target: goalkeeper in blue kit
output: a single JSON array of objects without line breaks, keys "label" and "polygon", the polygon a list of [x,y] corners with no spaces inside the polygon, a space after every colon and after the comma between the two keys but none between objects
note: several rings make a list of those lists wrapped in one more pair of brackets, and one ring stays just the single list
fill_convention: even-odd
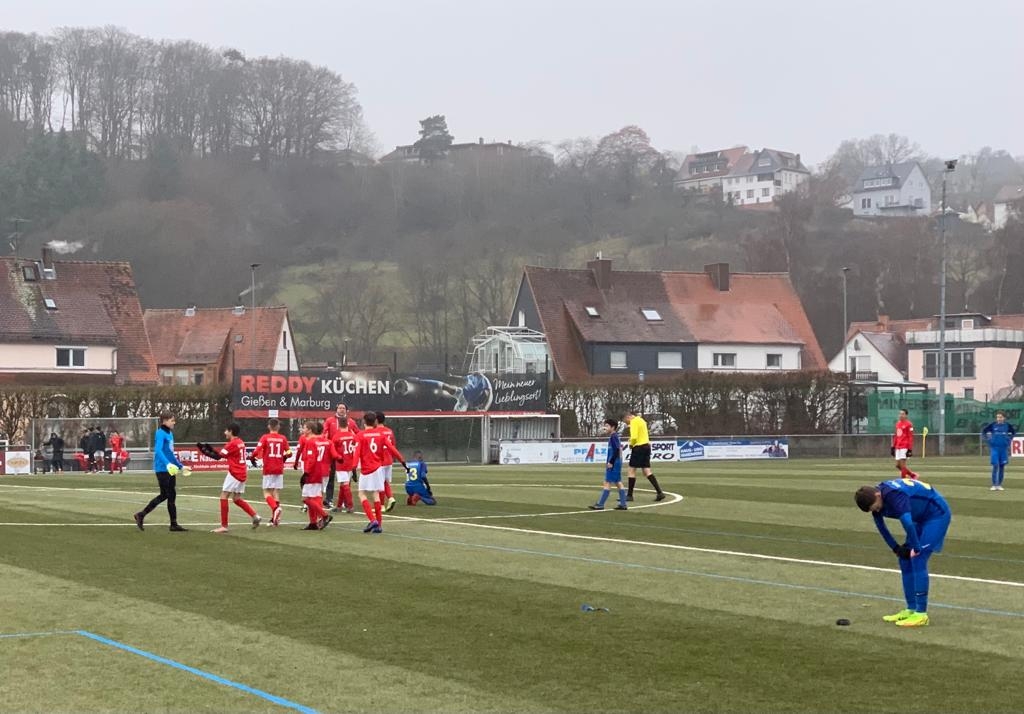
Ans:
[{"label": "goalkeeper in blue kit", "polygon": [[[929,484],[914,479],[894,479],[872,486],[862,486],[855,494],[856,504],[861,510],[872,514],[877,529],[886,543],[898,558],[906,604],[906,608],[895,614],[884,616],[883,620],[901,627],[916,627],[928,625],[927,605],[929,588],[928,561],[933,553],[941,552],[951,520],[951,511],[944,497]],[[902,545],[891,535],[884,518],[898,519],[906,532],[906,540]]]},{"label": "goalkeeper in blue kit", "polygon": [[413,461],[409,462],[405,487],[407,494],[407,505],[413,506],[421,501],[426,505],[432,506],[437,504],[427,477],[428,468],[421,451],[414,451]]},{"label": "goalkeeper in blue kit", "polygon": [[991,491],[1002,491],[1005,474],[1005,468],[1009,460],[1011,444],[1017,432],[1014,426],[1006,421],[1005,413],[997,410],[995,422],[986,425],[981,432],[983,439],[987,442],[990,452],[991,476],[992,482]]}]

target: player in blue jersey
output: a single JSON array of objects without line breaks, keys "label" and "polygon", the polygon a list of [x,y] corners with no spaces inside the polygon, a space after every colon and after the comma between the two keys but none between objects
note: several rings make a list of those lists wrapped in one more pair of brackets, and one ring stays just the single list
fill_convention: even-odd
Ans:
[{"label": "player in blue jersey", "polygon": [[409,462],[405,487],[407,494],[407,505],[412,506],[421,501],[425,504],[431,506],[436,505],[436,500],[433,495],[427,476],[428,468],[421,451],[417,450],[413,455],[413,461]]},{"label": "player in blue jersey", "polygon": [[[928,626],[927,604],[929,584],[928,561],[933,553],[941,552],[951,519],[951,511],[944,497],[930,485],[921,481],[907,478],[885,481],[875,486],[862,486],[855,494],[855,501],[862,511],[872,513],[876,526],[884,541],[898,557],[907,608],[895,614],[884,616],[883,620],[905,627]],[[901,545],[893,537],[885,523],[884,518],[898,519],[906,532],[906,541]]]},{"label": "player in blue jersey", "polygon": [[609,437],[605,462],[605,473],[602,493],[597,503],[588,507],[593,510],[603,510],[612,487],[617,487],[619,502],[615,510],[627,510],[627,491],[622,481],[621,471],[622,465],[621,453],[622,449],[621,442],[618,432],[618,421],[610,418],[605,420],[602,429]]},{"label": "player in blue jersey", "polygon": [[1005,467],[1008,463],[1011,444],[1017,431],[1013,425],[1007,422],[1003,411],[997,411],[995,422],[986,425],[981,432],[983,439],[987,442],[990,452],[990,457],[992,485],[989,490],[1002,492],[1005,473]]}]

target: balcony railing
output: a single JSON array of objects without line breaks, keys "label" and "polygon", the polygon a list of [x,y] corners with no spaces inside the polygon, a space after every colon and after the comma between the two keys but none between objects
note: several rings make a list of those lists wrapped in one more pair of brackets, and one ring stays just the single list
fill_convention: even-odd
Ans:
[{"label": "balcony railing", "polygon": [[[945,340],[947,344],[998,343],[1009,343],[1024,345],[1024,330],[1015,330],[1000,328],[981,328],[979,329],[946,329],[945,334]],[[905,336],[906,344],[938,345],[940,337],[938,330],[910,331]]]}]

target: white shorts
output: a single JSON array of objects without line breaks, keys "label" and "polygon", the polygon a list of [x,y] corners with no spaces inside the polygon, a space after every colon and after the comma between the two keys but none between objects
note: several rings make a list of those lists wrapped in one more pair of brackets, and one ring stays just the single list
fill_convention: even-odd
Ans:
[{"label": "white shorts", "polygon": [[103,459],[104,457],[105,452],[102,450],[97,450],[93,453],[93,457],[97,460]]},{"label": "white shorts", "polygon": [[895,459],[898,460],[906,459],[907,455],[908,449],[895,449]]},{"label": "white shorts", "polygon": [[283,475],[263,475],[262,488],[265,490],[280,490],[284,488]]},{"label": "white shorts", "polygon": [[320,498],[323,494],[323,483],[310,483],[302,486],[301,493],[303,499],[310,498]]},{"label": "white shorts", "polygon": [[388,483],[392,483],[392,465],[385,465],[381,467],[384,476],[384,480]]},{"label": "white shorts", "polygon": [[383,491],[384,487],[384,479],[383,466],[370,474],[362,474],[359,479],[358,488],[360,492],[366,491],[367,492]]},{"label": "white shorts", "polygon": [[336,482],[341,484],[345,484],[351,481],[352,471],[345,471],[337,470],[336,473]]},{"label": "white shorts", "polygon": [[240,495],[244,493],[245,487],[245,482],[238,480],[229,474],[225,478],[222,488],[222,492],[234,493]]}]

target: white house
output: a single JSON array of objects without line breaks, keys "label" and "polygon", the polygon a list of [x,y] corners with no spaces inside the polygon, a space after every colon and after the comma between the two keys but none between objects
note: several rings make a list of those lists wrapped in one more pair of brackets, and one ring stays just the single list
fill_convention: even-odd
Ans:
[{"label": "white house", "polygon": [[1024,207],[1024,185],[1009,185],[1002,188],[997,194],[993,202],[993,228],[997,230],[1005,226],[1011,215],[1022,215]]},{"label": "white house", "polygon": [[742,156],[736,163],[728,175],[722,178],[723,200],[738,206],[756,206],[760,204],[772,204],[775,197],[798,190],[809,178],[811,172],[803,165],[799,154],[765,148]]},{"label": "white house", "polygon": [[854,379],[891,384],[895,388],[899,385],[907,383],[907,368],[908,350],[902,332],[890,330],[882,317],[880,321],[877,325],[858,327],[856,323],[852,326],[843,349],[830,361],[828,366],[831,371],[850,373]]},{"label": "white house", "polygon": [[674,189],[685,191],[695,191],[705,193],[718,186],[722,186],[723,178],[727,176],[741,158],[748,154],[748,149],[745,145],[733,148],[689,154],[685,159],[674,180]]},{"label": "white house", "polygon": [[931,192],[928,182],[919,164],[915,161],[865,168],[853,188],[851,207],[855,216],[901,216],[930,215],[932,209]]}]

